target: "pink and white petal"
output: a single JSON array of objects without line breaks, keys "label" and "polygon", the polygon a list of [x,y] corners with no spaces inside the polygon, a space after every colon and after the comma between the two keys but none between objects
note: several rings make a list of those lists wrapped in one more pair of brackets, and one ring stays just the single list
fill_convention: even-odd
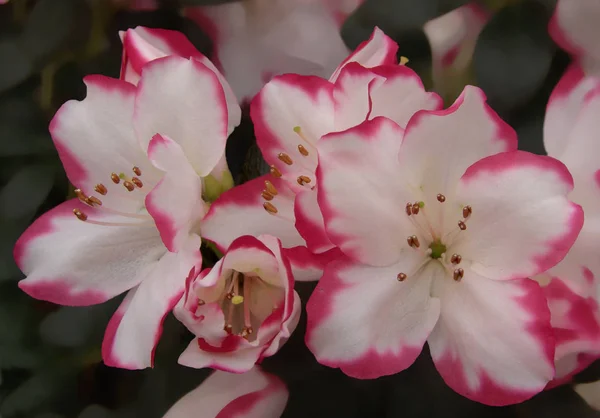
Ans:
[{"label": "pink and white petal", "polygon": [[469,167],[460,181],[456,193],[456,203],[461,206],[470,205],[472,209],[465,231],[461,231],[449,250],[474,263],[470,266],[474,272],[488,278],[502,280],[529,277],[545,271],[554,266],[563,259],[575,241],[583,225],[583,211],[581,207],[568,200],[566,196],[573,188],[572,176],[561,162],[550,157],[536,155],[521,151],[515,151],[495,155],[481,160]]},{"label": "pink and white petal", "polygon": [[299,323],[302,308],[300,298],[296,291],[289,289],[293,299],[291,306],[285,306],[289,311],[281,324],[279,324],[279,331],[271,341],[266,349],[262,354],[263,357],[268,357],[276,354],[279,350],[287,341]]},{"label": "pink and white petal", "polygon": [[318,185],[318,201],[325,223],[326,230],[331,242],[337,246],[349,257],[366,264],[382,266],[395,263],[399,260],[400,252],[406,248],[406,235],[410,222],[406,216],[399,216],[412,196],[400,174],[401,170],[397,159],[402,140],[403,130],[393,122],[384,118],[376,118],[343,132],[326,135],[319,143],[319,165],[317,173]]},{"label": "pink and white petal", "polygon": [[423,193],[423,200],[426,206],[439,205],[435,197],[440,193],[445,195],[448,201],[452,201],[455,185],[468,167],[480,159],[501,152],[517,149],[517,139],[515,131],[498,116],[486,103],[486,97],[481,89],[467,85],[457,100],[447,109],[439,111],[431,111],[423,110],[416,113],[408,123],[399,156],[405,179],[415,190],[421,189]]},{"label": "pink and white petal", "polygon": [[70,182],[87,194],[93,194],[95,185],[99,183],[106,183],[109,193],[105,196],[99,196],[105,205],[121,211],[137,211],[143,207],[144,193],[130,193],[121,185],[114,185],[110,179],[111,173],[124,173],[128,176],[133,176],[132,169],[135,165],[142,170],[145,182],[151,188],[158,179],[158,173],[147,160],[144,150],[139,146],[132,125],[135,91],[135,87],[127,82],[98,75],[84,77],[88,96],[82,101],[70,100],[61,106],[51,122],[49,129]]},{"label": "pink and white petal", "polygon": [[420,78],[414,71],[407,67],[398,65],[392,66],[387,65],[373,68],[374,72],[386,80],[382,82],[374,82],[371,86],[369,94],[372,105],[369,115],[369,120],[381,115],[391,119],[404,129],[407,125],[409,120],[418,110],[439,110],[443,108],[443,101],[436,93],[426,92]]},{"label": "pink and white petal", "polygon": [[234,240],[225,253],[221,267],[224,270],[234,270],[244,273],[260,270],[260,276],[269,284],[271,279],[275,277],[278,279],[275,285],[280,286],[280,271],[279,264],[275,255],[272,250],[259,239],[253,236],[245,235]]},{"label": "pink and white petal", "polygon": [[[421,351],[424,343],[438,320],[440,305],[438,299],[429,297],[432,280],[443,279],[444,272],[438,263],[429,263],[422,272],[412,275],[423,259],[415,252],[403,250],[401,262],[385,267],[372,267],[355,263],[347,257],[342,257],[329,264],[307,304],[308,325],[305,339],[307,345],[319,363],[331,367],[338,367],[347,375],[362,379],[375,378],[400,372],[412,364]],[[397,276],[403,272],[409,276],[400,283]]]},{"label": "pink and white petal", "polygon": [[[218,347],[228,335],[224,329],[225,317],[218,303],[206,303],[201,306],[198,303],[198,298],[194,294],[188,296],[188,300],[181,299],[177,305],[173,308],[173,312],[176,318],[186,326],[194,335],[201,336],[207,343]],[[195,303],[195,306],[187,306]]]},{"label": "pink and white petal", "polygon": [[310,251],[305,246],[299,246],[292,248],[284,249],[284,253],[289,260],[291,265],[295,281],[315,281],[320,279],[323,274],[323,271],[326,265],[332,261],[343,255],[340,249],[336,247],[320,254],[315,254]]},{"label": "pink and white petal", "polygon": [[600,63],[600,46],[596,41],[600,32],[597,25],[598,20],[600,20],[600,4],[596,1],[591,1],[583,2],[575,0],[559,0],[556,6],[555,13],[552,18],[549,27],[550,34],[557,43],[563,48],[583,61],[590,70],[595,71],[599,74],[600,68],[597,64]]},{"label": "pink and white petal", "polygon": [[214,72],[203,64],[193,59],[187,59],[175,56],[170,56],[152,61],[145,66],[138,87],[135,100],[134,126],[137,137],[143,147],[147,147],[156,133],[168,136],[183,148],[192,166],[201,177],[208,175],[218,163],[224,153],[228,130],[228,116],[227,105],[223,88]]},{"label": "pink and white petal", "polygon": [[441,300],[440,318],[428,341],[432,358],[444,381],[458,393],[472,400],[489,405],[498,406],[518,403],[530,398],[542,390],[554,375],[554,343],[549,311],[542,290],[535,281],[528,279],[518,279],[510,281],[494,281],[481,276],[469,269],[465,269],[463,280],[457,282],[448,277],[437,282],[432,294]]},{"label": "pink and white petal", "polygon": [[[301,174],[313,179],[317,163],[316,142],[325,134],[334,131],[334,112],[333,85],[318,77],[287,74],[273,78],[252,101],[250,111],[258,144],[266,161],[277,167],[287,180],[291,187],[300,191],[304,188],[298,185],[296,178]],[[292,164],[285,163],[280,157],[283,152],[291,159]],[[299,148],[300,144],[308,152],[305,156]]]},{"label": "pink and white petal", "polygon": [[140,369],[153,366],[154,353],[162,332],[162,325],[166,316],[175,306],[183,295],[185,288],[185,278],[191,268],[201,268],[202,258],[199,250],[200,244],[200,237],[191,235],[186,245],[179,253],[167,253],[153,265],[148,267],[145,271],[146,276],[139,286],[131,290],[111,319],[107,327],[102,346],[102,356],[106,365],[128,369]]},{"label": "pink and white petal", "polygon": [[[88,207],[75,199],[71,199],[41,216],[21,236],[14,247],[14,257],[17,264],[27,277],[18,283],[20,288],[34,298],[70,306],[85,306],[101,303],[138,285],[145,278],[145,269],[153,265],[162,257],[166,250],[154,225],[149,218],[146,223],[135,224],[131,219],[108,214],[100,209]],[[90,220],[119,223],[131,223],[131,226],[101,226],[81,221],[73,215],[73,209],[78,209],[87,215]]]},{"label": "pink and white petal", "polygon": [[[284,247],[288,248],[306,244],[295,228],[294,209],[294,193],[289,189],[284,181],[269,175],[265,175],[247,182],[223,193],[211,206],[201,225],[202,236],[216,244],[221,251],[225,251],[236,238],[243,235],[249,235],[258,236],[264,234],[276,236],[282,241]],[[264,201],[261,194],[265,186],[265,181],[268,181],[279,191],[270,202],[277,210],[276,214],[268,213],[263,206]]]},{"label": "pink and white petal", "polygon": [[576,64],[572,64],[567,70],[555,87],[550,97],[546,110],[546,114],[544,122],[544,145],[548,155],[558,158],[561,157],[565,149],[569,144],[570,135],[574,127],[578,115],[584,103],[584,99],[589,92],[600,85],[600,79],[590,77],[586,77],[581,67]]},{"label": "pink and white petal", "polygon": [[305,240],[307,248],[314,253],[322,253],[335,247],[334,246],[327,235],[325,228],[324,219],[318,204],[316,191],[305,191],[296,195],[294,204],[295,224],[297,230]]},{"label": "pink and white petal", "polygon": [[157,169],[162,170],[165,174],[158,184],[146,195],[145,204],[148,211],[153,218],[160,233],[163,242],[169,251],[176,252],[187,242],[189,235],[207,211],[205,204],[202,199],[202,182],[190,164],[180,145],[175,142],[168,137],[157,134],[152,139],[148,148],[148,157]]},{"label": "pink and white petal", "polygon": [[178,363],[184,366],[200,369],[201,368],[210,368],[235,373],[244,373],[251,369],[259,360],[264,349],[263,347],[253,345],[240,336],[230,335],[223,340],[221,346],[213,346],[209,344],[204,340],[200,338],[193,339],[178,359]]},{"label": "pink and white petal", "polygon": [[398,45],[390,38],[386,35],[377,26],[368,40],[360,44],[337,68],[330,77],[329,81],[335,82],[339,76],[344,66],[352,62],[356,62],[365,67],[369,68],[387,64],[394,65],[398,63],[396,56],[398,49]]},{"label": "pink and white petal", "polygon": [[198,411],[202,411],[203,418],[225,418],[234,416],[240,418],[279,418],[283,412],[289,396],[287,389],[281,380],[274,376],[263,372],[258,366],[245,373],[241,374],[235,374],[217,371],[212,374],[198,387],[184,396],[168,410],[164,418],[194,418],[198,417]]}]

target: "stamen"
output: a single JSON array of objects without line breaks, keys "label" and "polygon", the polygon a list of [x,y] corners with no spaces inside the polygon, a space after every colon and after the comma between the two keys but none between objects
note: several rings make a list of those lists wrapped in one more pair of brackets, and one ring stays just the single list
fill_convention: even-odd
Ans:
[{"label": "stamen", "polygon": [[139,167],[135,166],[134,166],[132,170],[137,176],[141,176],[142,173]]},{"label": "stamen", "polygon": [[407,57],[403,56],[400,57],[399,65],[406,65],[409,61],[409,59]]},{"label": "stamen", "polygon": [[228,334],[232,334],[233,326],[229,324],[225,324],[224,329],[224,331],[228,333]]},{"label": "stamen", "polygon": [[414,203],[411,208],[412,213],[413,215],[417,215],[419,212],[419,210],[420,208],[418,203]]},{"label": "stamen", "polygon": [[270,167],[270,172],[274,177],[278,178],[282,177],[282,173],[280,171],[276,166],[272,165]]},{"label": "stamen", "polygon": [[124,187],[130,192],[134,190],[135,188],[135,187],[133,183],[129,181],[125,181],[123,184]]},{"label": "stamen", "polygon": [[463,218],[466,219],[472,214],[472,210],[471,206],[468,205],[464,207],[462,212],[463,214]]},{"label": "stamen", "polygon": [[270,181],[266,180],[265,183],[265,189],[266,191],[274,196],[275,196],[279,193],[278,192],[276,188]]},{"label": "stamen", "polygon": [[455,265],[458,264],[462,261],[462,257],[458,254],[453,254],[451,257],[450,262]]},{"label": "stamen", "polygon": [[76,208],[72,210],[74,214],[79,220],[84,221],[86,221],[88,217],[86,214],[79,209],[77,208]]},{"label": "stamen", "polygon": [[397,280],[401,282],[405,280],[407,277],[408,276],[404,273],[399,273],[397,276]]},{"label": "stamen", "polygon": [[292,165],[293,164],[293,160],[290,157],[290,156],[285,153],[279,153],[278,158],[280,160],[286,164],[288,165]]},{"label": "stamen", "polygon": [[205,305],[205,301],[201,299],[198,299],[198,305],[199,307]]},{"label": "stamen", "polygon": [[142,188],[143,186],[143,182],[138,178],[137,177],[133,177],[131,180],[132,183],[139,188]]},{"label": "stamen", "polygon": [[79,189],[75,189],[74,192],[79,200],[85,204],[92,207],[93,205],[93,204],[85,194]]},{"label": "stamen", "polygon": [[98,193],[102,195],[106,195],[108,191],[106,187],[102,184],[100,183],[95,185],[94,190]]},{"label": "stamen", "polygon": [[265,200],[270,201],[275,197],[267,191],[265,190],[263,190],[261,194],[261,195]]},{"label": "stamen", "polygon": [[440,203],[444,203],[446,199],[446,198],[443,194],[439,194],[437,195],[437,199]]},{"label": "stamen", "polygon": [[459,268],[455,270],[454,269],[453,278],[456,281],[460,281],[464,276],[464,270],[461,268]]},{"label": "stamen", "polygon": [[231,298],[232,305],[238,305],[243,303],[244,301],[244,297],[240,295],[236,295]]},{"label": "stamen", "polygon": [[244,327],[242,331],[241,336],[246,339],[253,333],[253,331],[252,327]]},{"label": "stamen", "polygon": [[297,180],[298,184],[302,186],[306,184],[311,182],[311,180],[308,176],[302,175],[297,178]]},{"label": "stamen", "polygon": [[458,222],[458,227],[463,231],[467,229],[467,226],[465,222],[461,221]]},{"label": "stamen", "polygon": [[309,154],[308,150],[301,144],[299,144],[298,147],[299,152],[304,156],[308,156]]},{"label": "stamen", "polygon": [[409,217],[412,213],[412,205],[410,202],[406,204],[406,212]]},{"label": "stamen", "polygon": [[[245,330],[251,329],[250,306],[250,294],[251,280],[246,279],[244,282],[244,289],[243,287],[244,299],[247,301],[244,305],[244,322]],[[247,333],[251,335],[251,332]]]},{"label": "stamen", "polygon": [[100,206],[102,205],[102,201],[94,196],[89,196],[87,199],[92,203],[98,206]]},{"label": "stamen", "polygon": [[272,203],[268,202],[264,202],[263,205],[264,209],[268,212],[272,214],[276,214],[278,211],[277,209]]},{"label": "stamen", "polygon": [[417,236],[416,235],[412,235],[407,238],[407,241],[409,246],[414,248],[418,248],[420,247],[420,243]]},{"label": "stamen", "polygon": [[113,172],[110,176],[113,183],[118,184],[120,183],[120,178],[117,174]]}]

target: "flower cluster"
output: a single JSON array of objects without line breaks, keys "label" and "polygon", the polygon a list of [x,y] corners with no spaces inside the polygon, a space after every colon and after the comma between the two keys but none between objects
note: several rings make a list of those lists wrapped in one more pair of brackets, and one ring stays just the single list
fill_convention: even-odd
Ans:
[{"label": "flower cluster", "polygon": [[[166,415],[175,416],[203,407],[206,416],[220,416],[226,410],[241,416],[280,416],[288,395],[282,383],[254,367],[265,358],[276,354],[298,326],[302,302],[294,289],[295,281],[319,281],[306,306],[308,326],[304,340],[320,364],[341,369],[348,376],[365,380],[398,373],[411,366],[427,342],[434,364],[447,385],[465,397],[493,406],[522,402],[549,386],[561,384],[600,356],[600,260],[595,255],[596,226],[600,226],[600,168],[593,152],[600,127],[600,79],[594,78],[593,51],[576,61],[557,86],[548,105],[544,136],[549,157],[518,151],[516,132],[489,107],[482,89],[468,85],[455,102],[446,108],[438,94],[426,91],[419,77],[397,55],[398,46],[379,29],[336,67],[327,64],[318,75],[275,74],[263,88],[261,78],[239,85],[227,51],[220,52],[218,69],[179,32],[139,27],[120,34],[124,49],[120,80],[97,75],[86,77],[87,98],[64,103],[51,122],[50,132],[71,183],[76,187],[75,197],[42,216],[24,233],[15,246],[15,259],[26,276],[19,287],[35,298],[75,306],[101,303],[126,291],[125,297],[107,327],[102,350],[105,364],[134,370],[151,366],[165,316],[172,311],[194,336],[178,360],[183,365],[245,374],[233,387],[228,373],[217,372]],[[258,145],[271,172],[235,186],[225,158],[225,142],[242,118],[238,101],[247,99]],[[483,18],[470,6],[458,11],[480,22],[476,28],[436,53],[442,66],[458,63],[457,57],[470,54]],[[561,0],[553,28],[569,23],[573,6]],[[202,262],[201,242],[222,256],[213,267]],[[211,10],[192,11],[200,21]],[[215,390],[223,396],[205,402]],[[432,21],[427,36],[437,36]],[[234,2],[229,8],[248,7]]]}]

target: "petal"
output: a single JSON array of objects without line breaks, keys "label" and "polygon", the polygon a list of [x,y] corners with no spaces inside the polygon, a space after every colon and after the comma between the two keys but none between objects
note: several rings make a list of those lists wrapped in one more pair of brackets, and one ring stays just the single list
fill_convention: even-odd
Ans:
[{"label": "petal", "polygon": [[156,134],[149,144],[148,153],[149,158],[156,168],[165,172],[164,176],[146,197],[145,204],[148,211],[154,219],[163,241],[169,251],[176,252],[185,244],[191,231],[200,220],[206,211],[202,197],[202,185],[201,180],[191,166],[182,149],[179,145],[168,137]]},{"label": "petal", "polygon": [[223,89],[216,75],[205,65],[193,59],[189,60],[179,57],[171,56],[152,61],[145,66],[138,87],[135,102],[134,126],[139,142],[146,148],[154,135],[158,133],[169,137],[181,146],[197,173],[203,177],[210,173],[224,154],[228,128],[227,105]]},{"label": "petal", "polygon": [[58,111],[50,124],[50,132],[71,183],[82,190],[86,194],[92,194],[97,183],[106,183],[109,194],[100,197],[104,204],[116,209],[127,211],[140,209],[143,205],[144,193],[130,193],[121,185],[114,185],[111,180],[111,173],[124,173],[128,176],[133,175],[132,169],[135,165],[141,169],[144,181],[150,188],[157,182],[159,173],[152,167],[136,139],[132,124],[134,104],[135,86],[125,82],[98,75],[85,77],[84,81],[87,87],[87,97],[82,101],[71,100],[65,103]]},{"label": "petal", "polygon": [[243,374],[235,374],[217,371],[212,374],[198,387],[184,396],[168,410],[164,418],[194,418],[198,417],[198,411],[202,411],[203,418],[224,418],[228,417],[245,418],[279,418],[283,412],[289,396],[287,389],[281,380],[272,375],[262,372],[260,368],[256,367]]},{"label": "petal", "polygon": [[[306,344],[321,364],[331,367],[338,367],[349,376],[364,379],[394,374],[403,370],[412,364],[421,351],[423,345],[439,316],[439,300],[429,296],[432,279],[444,273],[437,263],[429,263],[422,273],[413,275],[409,273],[422,261],[415,252],[406,252],[401,262],[388,267],[373,267],[357,264],[344,256],[329,264],[307,304],[308,323],[306,337]],[[408,278],[402,282],[397,281],[397,275],[402,272],[408,273]]]},{"label": "petal", "polygon": [[[158,232],[150,220],[138,226],[130,219],[108,214],[97,208],[91,208],[74,199],[62,204],[40,217],[24,232],[15,245],[14,256],[17,264],[27,277],[18,283],[20,288],[33,297],[62,305],[83,306],[100,303],[136,286],[144,279],[146,269],[151,268],[166,251],[160,239]],[[106,222],[132,223],[132,226],[101,226],[78,220],[73,214],[74,207],[87,214],[89,219]]]},{"label": "petal", "polygon": [[397,157],[401,145],[403,130],[389,119],[377,118],[343,132],[328,134],[319,143],[319,166],[317,174],[318,184],[318,201],[330,240],[348,256],[356,260],[372,265],[384,266],[397,262],[401,250],[406,249],[406,234],[401,234],[410,224],[406,216],[399,216],[410,197],[399,174],[401,170]]},{"label": "petal", "polygon": [[342,255],[343,255],[339,248],[333,248],[321,254],[315,254],[310,251],[305,246],[299,246],[287,249],[284,249],[284,253],[289,260],[291,265],[295,281],[315,281],[320,279],[323,274],[323,271],[326,265]]},{"label": "petal", "polygon": [[197,235],[189,238],[185,248],[178,253],[167,253],[150,269],[146,270],[144,279],[137,288],[131,290],[109,322],[102,346],[103,359],[106,365],[128,369],[139,369],[153,366],[155,348],[162,333],[162,325],[166,316],[177,303],[183,294],[185,286],[185,278],[189,270],[194,267],[199,268],[202,262],[200,251],[200,239]]},{"label": "petal", "polygon": [[521,402],[542,391],[554,373],[554,343],[550,320],[550,314],[542,291],[537,283],[529,279],[519,279],[511,281],[495,281],[487,279],[467,269],[463,278],[459,283],[448,278],[438,281],[434,292],[441,300],[440,318],[428,341],[432,358],[438,371],[449,386],[463,396],[488,405],[500,406]]},{"label": "petal", "polygon": [[478,87],[466,86],[459,98],[448,109],[441,111],[419,111],[408,122],[399,158],[404,173],[412,187],[421,189],[427,197],[424,204],[437,205],[436,197],[439,192],[450,199],[454,186],[469,166],[484,157],[505,151],[516,150],[517,140],[515,131],[498,117],[486,103],[485,95]]},{"label": "petal", "polygon": [[[304,241],[295,228],[293,205],[294,194],[286,185],[284,181],[269,175],[265,175],[235,187],[224,193],[212,204],[208,213],[203,220],[201,227],[203,237],[216,243],[221,251],[225,251],[236,238],[243,235],[249,235],[258,236],[264,234],[277,236],[286,248],[304,245]],[[273,214],[267,212],[263,206],[264,201],[261,194],[265,186],[265,181],[269,181],[276,189],[278,193],[268,202],[277,209],[277,213]]]},{"label": "petal", "polygon": [[481,160],[471,166],[461,179],[456,192],[457,204],[472,206],[472,213],[467,222],[467,231],[462,231],[450,250],[473,262],[471,268],[478,274],[493,279],[506,279],[528,277],[542,272],[552,267],[562,260],[575,241],[583,225],[583,212],[581,207],[569,201],[566,196],[573,187],[572,177],[564,165],[557,160],[520,151],[515,151],[495,155]]},{"label": "petal", "polygon": [[599,33],[597,23],[600,19],[600,5],[595,1],[583,2],[571,0],[559,0],[556,6],[555,13],[552,18],[549,27],[550,33],[555,41],[564,49],[579,58],[583,59],[584,63],[589,64],[590,69],[597,71],[600,69],[597,65],[600,61],[600,47],[596,41]]},{"label": "petal", "polygon": [[[292,187],[298,190],[303,190],[296,180],[299,175],[308,176],[314,182],[314,172],[317,164],[316,143],[322,135],[333,131],[333,85],[318,77],[288,74],[275,78],[266,85],[251,103],[250,115],[254,124],[257,142],[267,163],[274,165],[284,176]],[[282,158],[282,153],[286,153],[290,160],[286,164]],[[299,145],[303,146],[306,155],[300,152]]]},{"label": "petal", "polygon": [[126,58],[130,65],[126,67],[126,71],[121,73],[121,78],[125,77],[125,80],[137,84],[143,67],[147,62],[170,55],[174,55],[186,58],[193,58],[203,64],[216,74],[223,88],[227,103],[229,123],[229,134],[241,121],[241,111],[236,98],[231,88],[223,76],[209,59],[202,54],[195,48],[184,34],[176,31],[139,26],[121,33]]},{"label": "petal", "polygon": [[418,110],[438,110],[443,108],[443,100],[435,93],[426,92],[419,76],[408,67],[399,65],[389,66],[374,67],[373,71],[386,79],[382,82],[376,82],[372,84],[369,92],[372,105],[369,115],[369,120],[379,116],[384,116],[394,121],[404,129],[410,119]]},{"label": "petal", "polygon": [[316,191],[307,191],[297,194],[294,204],[294,212],[296,220],[295,225],[297,230],[306,241],[307,248],[314,253],[322,253],[331,249],[334,247],[326,233],[323,216],[318,205]]},{"label": "petal", "polygon": [[352,62],[357,62],[363,66],[369,68],[381,65],[392,64],[397,64],[396,53],[397,55],[398,46],[393,40],[383,33],[379,28],[375,28],[369,39],[358,46],[353,53],[348,56],[338,67],[333,73],[330,78],[330,82],[335,82],[339,76],[344,66]]},{"label": "petal", "polygon": [[241,337],[231,335],[224,339],[221,346],[216,347],[209,345],[202,339],[194,338],[178,359],[178,363],[184,366],[200,369],[201,368],[210,368],[235,373],[244,373],[251,369],[258,361],[264,348],[259,346],[253,346]]},{"label": "petal", "polygon": [[548,154],[559,159],[569,142],[570,135],[575,125],[576,119],[583,105],[584,99],[587,94],[596,87],[600,85],[600,80],[590,77],[586,77],[579,65],[571,65],[562,77],[554,89],[549,99],[544,122],[544,145]]}]

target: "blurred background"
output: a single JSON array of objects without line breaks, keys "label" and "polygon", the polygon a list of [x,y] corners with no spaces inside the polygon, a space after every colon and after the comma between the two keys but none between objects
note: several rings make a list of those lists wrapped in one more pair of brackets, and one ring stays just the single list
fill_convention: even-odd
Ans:
[{"label": "blurred background", "polygon": [[[62,102],[86,96],[82,76],[97,73],[119,78],[122,47],[118,32],[141,25],[182,31],[200,51],[211,58],[215,50],[214,36],[194,18],[194,7],[216,7],[225,1],[215,0],[146,1],[100,0],[3,0],[0,9],[0,417],[60,418],[159,417],[180,397],[198,385],[209,373],[177,365],[177,357],[191,338],[183,326],[169,316],[153,369],[132,372],[103,366],[100,349],[106,323],[120,302],[119,298],[97,306],[78,308],[62,307],[32,299],[17,288],[17,281],[23,277],[11,258],[14,241],[37,216],[66,199],[72,192],[49,135],[47,125]],[[556,2],[550,0],[367,0],[345,15],[336,28],[350,50],[366,39],[377,25],[400,45],[399,55],[408,58],[408,65],[420,74],[427,88],[439,92],[449,105],[467,83],[483,87],[493,108],[518,131],[521,149],[543,154],[542,127],[548,95],[571,60],[549,37],[547,27]],[[305,316],[298,329],[280,352],[262,363],[265,370],[282,378],[291,393],[284,417],[444,417],[531,417],[582,418],[599,416],[575,393],[571,384],[552,389],[520,405],[500,408],[486,407],[459,396],[446,386],[434,368],[427,351],[403,374],[363,382],[319,365],[303,343]],[[246,110],[241,126],[232,134],[227,149],[228,164],[238,182],[260,174],[264,167],[254,143],[253,128]],[[268,15],[270,8],[280,7],[282,2],[297,3],[308,0],[241,0],[256,13]],[[599,361],[577,376],[575,382],[590,382],[600,379]],[[298,283],[298,290],[305,303],[315,284]],[[319,73],[319,62],[298,67],[297,72]],[[309,15],[299,30],[310,34],[314,23]],[[465,4],[473,16],[455,12]],[[264,30],[272,20],[265,19]]]}]

